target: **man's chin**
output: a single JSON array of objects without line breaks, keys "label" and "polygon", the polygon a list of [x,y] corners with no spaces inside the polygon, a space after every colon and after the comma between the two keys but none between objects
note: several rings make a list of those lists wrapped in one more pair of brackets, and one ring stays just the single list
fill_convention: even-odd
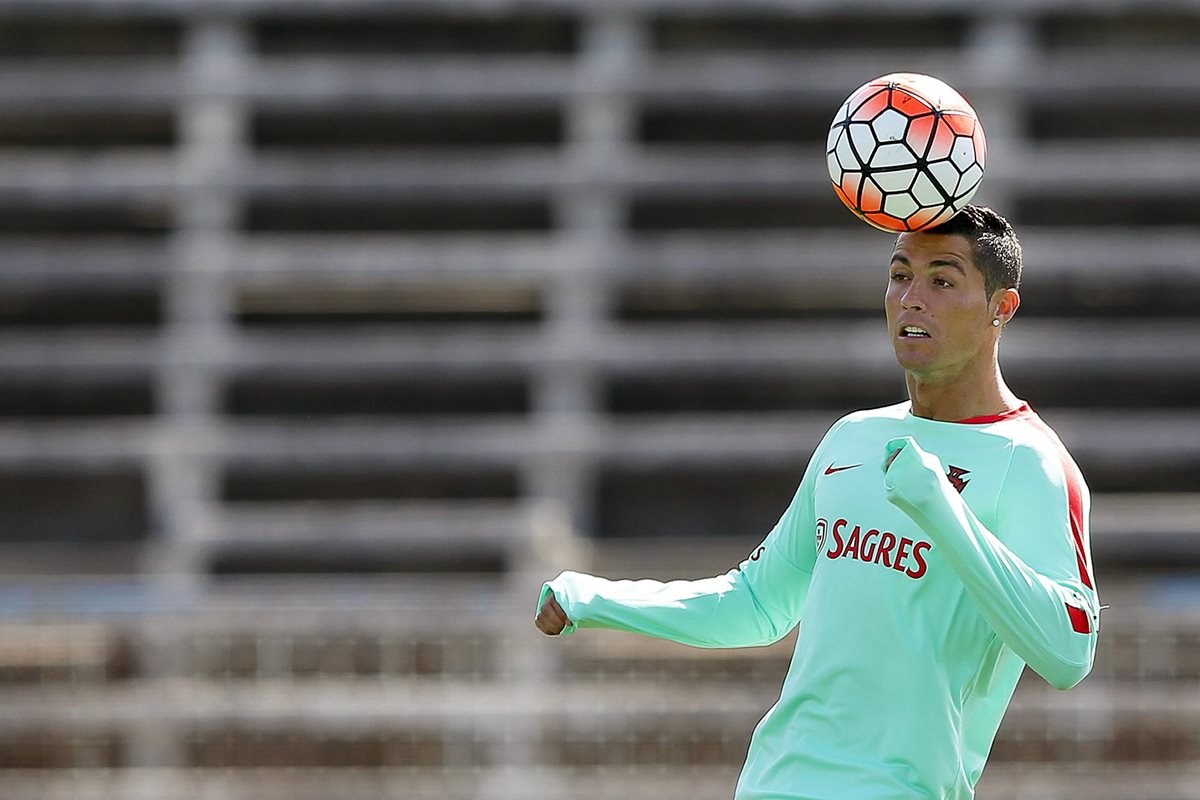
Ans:
[{"label": "man's chin", "polygon": [[911,352],[901,352],[898,348],[894,350],[894,354],[899,365],[907,372],[928,372],[933,365],[933,360],[932,358]]},{"label": "man's chin", "polygon": [[911,355],[902,356],[897,352],[897,361],[906,374],[907,379],[915,381],[920,384],[943,384],[950,378],[950,374],[945,365],[938,365],[934,358],[918,358]]}]

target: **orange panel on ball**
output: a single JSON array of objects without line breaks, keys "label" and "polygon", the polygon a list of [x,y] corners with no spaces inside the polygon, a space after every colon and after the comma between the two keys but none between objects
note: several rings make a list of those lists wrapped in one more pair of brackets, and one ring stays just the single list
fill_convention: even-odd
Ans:
[{"label": "orange panel on ball", "polygon": [[908,226],[912,230],[918,230],[926,226],[931,222],[943,211],[944,207],[940,206],[931,208],[923,208],[915,213],[907,219]]},{"label": "orange panel on ball", "polygon": [[864,220],[880,229],[892,232],[902,232],[906,230],[905,226],[903,222],[885,213],[880,212],[878,213],[866,213],[862,215]]},{"label": "orange panel on ball", "polygon": [[832,184],[835,192],[839,198],[846,206],[852,210],[856,208],[854,200],[843,190],[842,186],[836,184]]},{"label": "orange panel on ball", "polygon": [[937,120],[927,158],[932,161],[948,158],[953,147],[955,135],[953,130],[943,117]]},{"label": "orange panel on ball", "polygon": [[974,134],[977,127],[975,118],[969,115],[957,113],[946,113],[943,118],[948,125],[959,135],[970,136]]},{"label": "orange panel on ball", "polygon": [[914,119],[910,123],[906,140],[910,147],[919,155],[925,155],[936,120],[933,114],[928,114]]},{"label": "orange panel on ball", "polygon": [[902,113],[911,117],[929,113],[933,110],[932,106],[923,99],[901,88],[897,88],[892,91],[891,105]]},{"label": "orange panel on ball", "polygon": [[871,120],[889,106],[887,88],[880,88],[872,94],[864,92],[862,97],[855,97],[851,102],[851,118],[855,120]]},{"label": "orange panel on ball", "polygon": [[869,179],[864,181],[861,189],[859,206],[863,212],[876,212],[881,211],[883,202],[883,193],[875,183]]}]

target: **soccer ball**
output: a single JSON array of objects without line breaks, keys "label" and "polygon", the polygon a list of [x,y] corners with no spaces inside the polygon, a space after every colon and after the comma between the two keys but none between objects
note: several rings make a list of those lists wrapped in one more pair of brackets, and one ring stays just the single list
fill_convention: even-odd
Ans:
[{"label": "soccer ball", "polygon": [[983,178],[986,160],[986,142],[982,125],[969,103],[945,82],[923,74],[895,73],[872,80],[852,93],[839,109],[830,128],[827,143],[827,163],[834,190],[845,205],[867,223],[882,230],[894,232],[915,231],[941,224],[967,205]]}]

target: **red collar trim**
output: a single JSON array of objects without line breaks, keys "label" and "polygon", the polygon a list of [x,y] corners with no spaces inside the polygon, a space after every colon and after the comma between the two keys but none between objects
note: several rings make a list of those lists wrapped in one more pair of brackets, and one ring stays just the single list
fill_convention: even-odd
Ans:
[{"label": "red collar trim", "polygon": [[1035,413],[1028,403],[1022,403],[1019,407],[994,415],[980,416],[955,421],[958,424],[989,424],[1016,418],[1022,416]]}]

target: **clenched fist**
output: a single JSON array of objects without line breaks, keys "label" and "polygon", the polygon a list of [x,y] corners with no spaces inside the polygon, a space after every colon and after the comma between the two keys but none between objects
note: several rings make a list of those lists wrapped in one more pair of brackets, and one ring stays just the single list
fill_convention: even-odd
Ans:
[{"label": "clenched fist", "polygon": [[536,627],[547,635],[557,636],[570,622],[564,611],[558,603],[553,592],[549,592],[539,611],[535,620]]}]

